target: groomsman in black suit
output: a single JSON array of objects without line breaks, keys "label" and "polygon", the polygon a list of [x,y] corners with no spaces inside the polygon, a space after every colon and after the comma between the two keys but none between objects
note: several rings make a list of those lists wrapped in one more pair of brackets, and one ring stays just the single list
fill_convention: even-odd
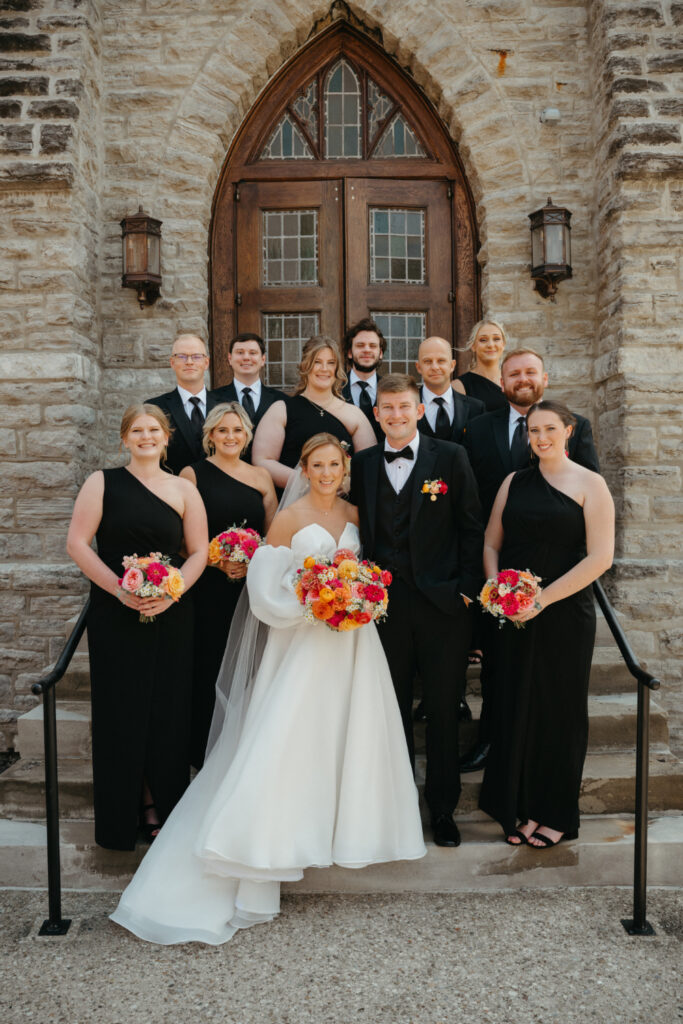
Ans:
[{"label": "groomsman in black suit", "polygon": [[[382,444],[359,452],[354,458],[350,501],[358,505],[364,554],[393,573],[387,619],[379,625],[379,635],[387,657],[401,713],[411,758],[414,754],[412,711],[414,677],[419,674],[423,685],[427,720],[426,735],[427,763],[425,794],[437,845],[455,847],[461,840],[452,816],[460,795],[457,740],[458,698],[453,669],[466,663],[469,640],[469,622],[465,600],[476,597],[481,584],[483,531],[476,485],[463,447],[422,435],[416,426],[424,411],[417,385],[408,375],[390,374],[379,379],[376,416],[385,436]],[[423,486],[429,481],[439,493],[424,493]]]},{"label": "groomsman in black suit", "polygon": [[480,400],[455,392],[451,385],[455,364],[450,343],[445,339],[434,336],[423,341],[419,347],[416,367],[422,378],[422,386],[420,390],[420,399],[425,408],[424,416],[418,421],[418,429],[428,436],[461,444],[468,421],[485,413],[485,405]]},{"label": "groomsman in black suit", "polygon": [[365,318],[347,329],[342,344],[343,354],[348,380],[342,391],[342,396],[347,402],[355,404],[364,412],[374,430],[378,442],[383,440],[383,433],[374,415],[378,381],[377,370],[381,363],[387,346],[386,339],[373,319]]},{"label": "groomsman in black suit", "polygon": [[[265,342],[258,334],[250,332],[242,332],[232,339],[229,345],[228,360],[233,372],[233,380],[229,385],[218,388],[214,393],[222,403],[235,401],[241,404],[255,428],[271,404],[285,397],[284,393],[261,382],[261,374],[266,362],[266,353]],[[251,444],[241,457],[251,462]]]},{"label": "groomsman in black suit", "polygon": [[[468,424],[463,441],[478,484],[484,518],[487,522],[500,485],[508,474],[528,466],[530,457],[525,416],[532,404],[541,400],[548,382],[543,357],[532,349],[518,348],[507,352],[501,364],[502,388],[509,405],[479,417]],[[495,655],[497,626],[486,616],[482,617],[484,653],[481,678],[483,701],[477,742],[461,761],[461,771],[475,771],[485,767],[490,744],[491,717],[495,698]],[[576,424],[568,443],[568,454],[571,459],[593,471],[600,472],[590,422],[584,417],[574,413]]]}]

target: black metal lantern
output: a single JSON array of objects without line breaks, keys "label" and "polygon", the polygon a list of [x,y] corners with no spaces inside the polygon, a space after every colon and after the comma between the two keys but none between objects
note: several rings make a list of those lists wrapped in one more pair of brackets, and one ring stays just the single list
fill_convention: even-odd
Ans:
[{"label": "black metal lantern", "polygon": [[122,286],[136,289],[140,307],[153,304],[159,296],[159,292],[162,280],[160,270],[161,221],[151,217],[144,212],[140,205],[137,214],[121,219],[123,260]]},{"label": "black metal lantern", "polygon": [[541,296],[555,301],[558,282],[572,277],[570,235],[570,221],[572,214],[568,209],[554,205],[549,196],[547,205],[529,215],[532,246],[531,276],[535,283],[535,287]]}]

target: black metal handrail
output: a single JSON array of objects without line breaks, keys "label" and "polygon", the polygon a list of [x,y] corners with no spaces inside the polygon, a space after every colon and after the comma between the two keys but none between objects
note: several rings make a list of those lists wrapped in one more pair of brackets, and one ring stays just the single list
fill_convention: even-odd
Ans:
[{"label": "black metal handrail", "polygon": [[594,594],[629,671],[638,683],[637,694],[636,779],[635,809],[633,908],[633,919],[622,919],[623,926],[630,935],[654,935],[654,930],[646,918],[647,876],[648,779],[649,759],[649,732],[650,690],[658,690],[662,684],[640,665],[617,618],[614,610],[600,582],[596,580],[593,585]]},{"label": "black metal handrail", "polygon": [[60,860],[56,709],[55,686],[66,672],[86,628],[86,621],[90,603],[88,598],[71,633],[50,673],[32,686],[32,693],[43,696],[43,721],[45,756],[45,781],[49,915],[40,928],[39,935],[58,936],[66,934],[72,921],[61,918],[61,867]]}]

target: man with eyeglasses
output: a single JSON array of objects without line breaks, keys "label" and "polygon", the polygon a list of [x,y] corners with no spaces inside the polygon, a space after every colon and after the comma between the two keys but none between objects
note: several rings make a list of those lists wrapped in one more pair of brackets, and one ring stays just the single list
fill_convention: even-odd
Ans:
[{"label": "man with eyeglasses", "polygon": [[170,360],[178,384],[174,390],[146,401],[161,408],[168,416],[174,429],[168,447],[166,462],[162,465],[176,475],[185,467],[204,458],[205,454],[202,447],[203,424],[209,411],[221,401],[226,401],[219,392],[207,390],[204,379],[209,360],[205,344],[197,335],[181,334],[174,340]]}]

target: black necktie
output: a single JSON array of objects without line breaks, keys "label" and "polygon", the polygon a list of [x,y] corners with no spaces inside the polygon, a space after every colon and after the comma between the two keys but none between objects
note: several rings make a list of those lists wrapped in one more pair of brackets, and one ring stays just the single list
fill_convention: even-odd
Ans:
[{"label": "black necktie", "polygon": [[359,401],[359,408],[372,423],[374,422],[373,406],[368,392],[369,386],[368,382],[359,380],[357,382],[361,389],[361,393]]},{"label": "black necktie", "polygon": [[190,397],[190,402],[193,407],[190,419],[192,426],[198,442],[201,446],[202,437],[203,433],[204,417],[202,413],[200,399],[196,396]]},{"label": "black necktie", "polygon": [[242,392],[242,398],[241,403],[244,410],[253,424],[255,413],[255,408],[250,387],[245,387]]},{"label": "black necktie", "polygon": [[519,469],[523,468],[527,465],[529,453],[528,444],[528,435],[525,417],[520,417],[517,422],[514,432],[510,448],[511,461],[514,469]]},{"label": "black necktie", "polygon": [[397,459],[402,458],[410,460],[414,460],[414,454],[412,449],[409,445],[398,451],[391,451],[385,450],[384,455],[386,461],[390,463]]},{"label": "black necktie", "polygon": [[445,407],[445,399],[442,397],[437,397],[433,401],[438,407],[435,423],[435,434],[437,438],[447,440],[450,438],[451,430],[451,425],[448,413]]}]

